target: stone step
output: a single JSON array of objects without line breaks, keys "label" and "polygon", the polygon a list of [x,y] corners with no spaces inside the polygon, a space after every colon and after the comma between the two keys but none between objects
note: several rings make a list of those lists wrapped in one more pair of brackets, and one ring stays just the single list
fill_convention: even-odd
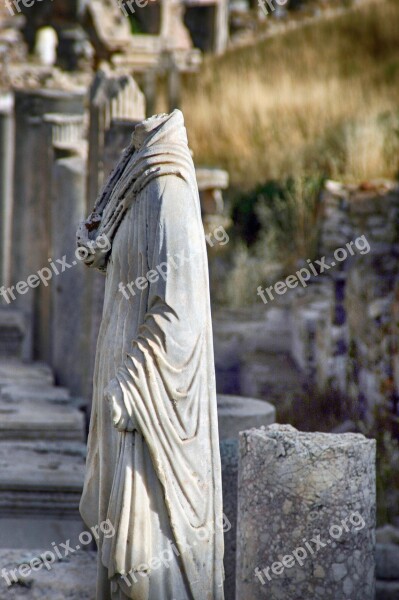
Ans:
[{"label": "stone step", "polygon": [[37,363],[29,364],[16,360],[1,360],[0,365],[0,547],[17,548],[31,548],[40,545],[51,548],[52,542],[76,539],[84,529],[79,512],[79,504],[83,487],[86,449],[85,442],[85,417],[74,404],[67,389],[55,387],[53,373],[48,365]]},{"label": "stone step", "polygon": [[71,397],[70,392],[66,388],[58,387],[51,385],[45,385],[32,387],[31,385],[24,385],[12,383],[7,385],[1,386],[0,395],[0,400],[11,400],[16,402],[23,401],[33,402],[42,401],[47,401],[51,403],[68,405],[71,401]]},{"label": "stone step", "polygon": [[73,407],[57,405],[45,400],[15,400],[15,398],[6,399],[2,398],[0,402],[0,441],[11,440],[19,441],[24,440],[76,441],[85,442],[85,419],[83,413]]},{"label": "stone step", "polygon": [[[0,503],[3,515],[6,510],[13,512],[18,512],[29,508],[32,498],[40,498],[42,493],[53,494],[55,502],[53,509],[58,510],[57,503],[62,508],[72,505],[74,506],[79,499],[83,486],[86,448],[84,444],[68,442],[48,442],[44,441],[26,442],[11,442],[5,441],[0,443]],[[11,495],[15,493],[18,498],[18,503],[8,503]],[[40,501],[37,507],[40,511]],[[45,510],[49,508],[46,503]]]},{"label": "stone step", "polygon": [[41,544],[50,548],[53,542],[61,542],[67,539],[76,539],[83,528],[83,524],[79,512],[79,504],[83,487],[86,449],[84,444],[76,442],[49,442],[43,441],[21,442],[1,441],[0,446],[0,548],[9,547],[31,548]]},{"label": "stone step", "polygon": [[[32,550],[14,549],[0,549],[0,569],[6,569],[0,577],[0,597],[9,600],[95,600],[97,557],[96,551],[81,551],[73,553],[50,565],[50,569],[47,569],[40,558],[42,554],[51,549],[45,546],[39,548],[37,544]],[[30,567],[22,567],[22,575],[18,570],[21,565],[29,565],[33,561],[34,570]],[[19,582],[9,586],[8,582],[14,582],[12,571]],[[66,552],[61,548],[61,555]]]},{"label": "stone step", "polygon": [[35,387],[40,386],[50,386],[54,385],[54,376],[49,366],[42,363],[37,363],[29,364],[14,360],[2,360],[0,363],[0,389],[4,386],[12,384]]}]

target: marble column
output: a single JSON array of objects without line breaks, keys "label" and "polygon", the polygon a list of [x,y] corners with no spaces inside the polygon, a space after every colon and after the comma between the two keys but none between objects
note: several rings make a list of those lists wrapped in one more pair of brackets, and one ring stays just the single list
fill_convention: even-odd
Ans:
[{"label": "marble column", "polygon": [[215,17],[214,30],[215,34],[213,51],[217,54],[223,54],[226,50],[228,44],[229,32],[229,4],[228,0],[218,0],[215,7]]},{"label": "marble column", "polygon": [[225,553],[224,557],[225,579],[224,586],[225,596],[227,600],[235,598],[236,568],[237,509],[238,457],[238,444],[239,432],[255,426],[268,425],[275,422],[276,414],[275,407],[268,402],[245,397],[218,394],[218,416],[220,443],[220,449],[222,465],[223,503],[223,512],[229,524],[229,529],[225,531]]},{"label": "marble column", "polygon": [[90,322],[91,307],[86,304],[89,292],[90,281],[84,268],[75,254],[75,240],[77,227],[85,211],[85,194],[86,160],[80,155],[78,149],[70,150],[69,155],[56,159],[53,166],[53,194],[52,229],[54,233],[52,247],[52,251],[54,259],[66,256],[69,269],[57,276],[55,283],[51,288],[51,363],[59,384],[68,387],[75,396],[86,396],[88,385],[87,377],[91,364],[87,332]]},{"label": "marble column", "polygon": [[[26,282],[29,276],[48,266],[50,244],[49,240],[48,217],[50,210],[52,161],[51,160],[52,146],[44,126],[44,116],[49,113],[84,115],[84,91],[38,90],[17,90],[15,94],[15,152],[13,221],[12,225],[13,245],[11,272],[11,282],[13,286],[20,282]],[[38,307],[40,293],[37,289],[30,289],[24,294],[16,294],[15,306],[23,310],[28,327],[24,352],[25,358],[46,358],[46,353],[42,343],[41,326]]]},{"label": "marble column", "polygon": [[90,211],[95,202],[104,179],[104,167],[103,162],[105,147],[105,134],[113,119],[128,119],[138,122],[145,118],[145,101],[144,96],[131,76],[122,74],[113,75],[99,70],[94,79],[90,91],[90,111],[88,168],[87,181],[87,210]]},{"label": "marble column", "polygon": [[287,425],[272,425],[266,428],[253,429],[240,434],[240,452],[238,492],[237,575],[236,598],[240,600],[295,600],[299,598],[317,600],[374,600],[375,584],[375,563],[374,559],[376,496],[375,481],[375,441],[358,434],[346,434],[302,433]]}]

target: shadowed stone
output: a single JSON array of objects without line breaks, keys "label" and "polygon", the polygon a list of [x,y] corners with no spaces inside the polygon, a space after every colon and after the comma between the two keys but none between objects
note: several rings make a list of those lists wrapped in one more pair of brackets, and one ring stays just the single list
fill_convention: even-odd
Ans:
[{"label": "shadowed stone", "polygon": [[269,403],[244,397],[223,395],[218,394],[218,410],[220,445],[222,466],[223,503],[223,510],[231,525],[231,529],[225,533],[225,557],[224,562],[226,579],[224,588],[226,599],[234,598],[235,592],[237,517],[237,483],[238,461],[238,442],[239,432],[249,428],[262,425],[266,426],[275,422],[275,408]]},{"label": "shadowed stone", "polygon": [[231,528],[224,534],[225,550],[224,562],[225,572],[225,581],[224,586],[225,596],[227,600],[235,598],[236,557],[237,517],[237,487],[238,465],[238,440],[230,439],[226,439],[220,441],[220,447],[222,467],[223,509],[224,514],[229,521]]},{"label": "shadowed stone", "polygon": [[23,347],[23,342],[25,331],[24,319],[21,312],[8,308],[0,308],[0,358],[8,358],[19,359],[22,357]]},{"label": "shadowed stone", "polygon": [[395,544],[377,544],[376,549],[376,569],[377,579],[388,580],[396,580],[399,584],[399,546]]},{"label": "shadowed stone", "polygon": [[399,596],[399,581],[377,581],[376,588],[376,593],[375,600],[398,600]]}]

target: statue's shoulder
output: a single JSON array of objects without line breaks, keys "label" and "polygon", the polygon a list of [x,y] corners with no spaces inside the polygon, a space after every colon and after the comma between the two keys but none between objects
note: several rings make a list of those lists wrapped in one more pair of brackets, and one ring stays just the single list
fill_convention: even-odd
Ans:
[{"label": "statue's shoulder", "polygon": [[147,201],[153,203],[168,204],[168,201],[173,202],[183,202],[187,199],[191,191],[191,187],[188,181],[178,173],[169,173],[165,174],[160,174],[148,181],[143,191],[146,191]]},{"label": "statue's shoulder", "polygon": [[197,211],[196,202],[196,196],[188,181],[177,174],[167,174],[156,178],[149,182],[145,190],[145,198],[142,199],[146,204],[149,217],[151,221],[174,222],[185,220],[189,222],[193,221]]}]

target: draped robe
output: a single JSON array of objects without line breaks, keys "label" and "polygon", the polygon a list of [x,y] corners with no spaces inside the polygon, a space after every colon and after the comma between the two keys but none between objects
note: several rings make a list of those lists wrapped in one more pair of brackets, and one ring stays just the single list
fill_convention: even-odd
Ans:
[{"label": "draped robe", "polygon": [[[89,528],[110,519],[116,532],[112,538],[100,535],[97,600],[223,600],[223,545],[221,479],[213,348],[206,249],[194,168],[188,146],[182,113],[175,111],[170,115],[161,115],[144,122],[135,129],[131,144],[105,186],[92,216],[78,231],[78,246],[92,248],[86,263],[107,273],[103,315],[98,341],[95,367],[93,404],[89,436],[86,478],[81,504],[81,515]],[[134,432],[118,432],[113,425],[110,406],[104,397],[104,390],[113,379],[120,384],[125,405],[135,425]],[[109,255],[100,254],[94,243],[105,234],[113,244]]]}]

